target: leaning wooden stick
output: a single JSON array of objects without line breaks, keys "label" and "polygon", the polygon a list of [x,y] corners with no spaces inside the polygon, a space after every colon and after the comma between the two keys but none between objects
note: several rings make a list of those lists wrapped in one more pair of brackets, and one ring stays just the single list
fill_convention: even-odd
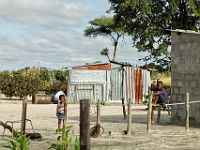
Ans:
[{"label": "leaning wooden stick", "polygon": [[186,122],[185,127],[185,131],[188,132],[189,132],[189,93],[187,93],[186,96],[185,106],[186,114],[186,119],[185,117],[186,121],[185,124]]},{"label": "leaning wooden stick", "polygon": [[[9,125],[5,123],[2,121],[0,121],[0,126],[1,126],[5,129],[3,130],[7,129],[14,135],[12,136],[18,135],[16,134],[20,133],[22,132],[19,132]],[[35,133],[23,133],[24,134],[31,139],[41,139],[42,137],[40,133],[39,133],[33,132]],[[2,137],[3,139],[4,134]]]},{"label": "leaning wooden stick", "polygon": [[150,132],[151,130],[152,116],[151,117],[152,113],[152,92],[151,95],[149,97],[149,103],[148,108],[147,121],[147,132]]}]

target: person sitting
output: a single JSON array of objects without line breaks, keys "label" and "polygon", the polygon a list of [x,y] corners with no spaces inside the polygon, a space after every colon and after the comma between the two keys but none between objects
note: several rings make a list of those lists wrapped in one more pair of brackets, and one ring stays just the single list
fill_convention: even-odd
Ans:
[{"label": "person sitting", "polygon": [[166,108],[165,105],[166,104],[168,103],[168,98],[167,93],[163,85],[163,82],[161,81],[157,81],[157,90],[153,92],[153,97],[152,104],[153,102],[152,107],[152,116],[151,114],[152,118],[152,123],[154,123],[154,116],[153,118],[154,114],[154,110],[156,109],[156,105],[158,104],[163,105],[164,110]]}]

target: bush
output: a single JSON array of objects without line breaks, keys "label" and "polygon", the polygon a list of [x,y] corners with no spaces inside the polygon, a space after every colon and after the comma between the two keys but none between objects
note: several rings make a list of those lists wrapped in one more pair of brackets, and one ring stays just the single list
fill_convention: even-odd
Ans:
[{"label": "bush", "polygon": [[63,135],[59,135],[57,139],[57,143],[56,144],[52,144],[50,148],[48,149],[51,150],[49,149],[60,150],[80,150],[80,141],[79,137],[75,135],[75,130],[74,126],[66,126],[61,129],[57,129],[56,133],[57,132],[61,132],[62,134]]},{"label": "bush", "polygon": [[27,136],[26,138],[26,135],[21,133],[16,133],[18,134],[14,135],[14,137],[10,137],[8,140],[9,143],[1,146],[1,147],[12,150],[30,150],[30,140]]}]

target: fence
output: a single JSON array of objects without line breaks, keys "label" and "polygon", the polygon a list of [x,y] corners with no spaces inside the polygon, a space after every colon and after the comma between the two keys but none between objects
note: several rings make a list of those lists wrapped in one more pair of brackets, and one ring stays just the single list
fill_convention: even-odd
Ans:
[{"label": "fence", "polygon": [[[150,75],[149,71],[141,69],[142,68],[136,68],[132,66],[120,65],[112,64],[112,69],[108,70],[69,70],[69,74],[68,77],[69,81],[68,94],[69,100],[72,102],[76,102],[81,98],[77,98],[81,95],[87,95],[87,97],[80,97],[83,98],[91,98],[92,102],[94,97],[91,96],[91,90],[85,90],[84,94],[79,90],[77,91],[77,86],[81,85],[83,88],[84,84],[88,86],[93,85],[94,85],[95,89],[99,89],[100,90],[95,90],[95,96],[98,97],[96,93],[100,93],[98,91],[102,92],[99,88],[103,85],[103,100],[106,101],[112,101],[114,102],[119,101],[123,99],[126,102],[128,102],[129,97],[133,103],[141,104],[144,99],[143,99],[146,95],[146,93],[148,90],[147,86],[150,80],[147,77],[148,74],[150,79]],[[84,89],[91,89],[91,87],[87,87]]]},{"label": "fence", "polygon": [[[170,106],[181,105],[185,105],[185,131],[188,132],[189,130],[189,119],[190,113],[189,115],[190,109],[189,111],[190,105],[191,104],[200,103],[200,100],[194,101],[190,101],[189,98],[189,93],[187,93],[186,96],[186,100],[185,102],[177,103],[165,104],[165,106]],[[152,117],[152,93],[149,100],[147,119],[147,132],[150,132],[151,131]],[[159,107],[158,114],[157,122],[161,121],[160,120],[160,118],[161,108],[160,110],[161,105],[156,105],[154,106]]]}]

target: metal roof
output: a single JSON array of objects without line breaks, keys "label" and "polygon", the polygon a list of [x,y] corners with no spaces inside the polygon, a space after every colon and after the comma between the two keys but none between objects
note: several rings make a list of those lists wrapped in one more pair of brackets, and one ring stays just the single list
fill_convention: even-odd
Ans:
[{"label": "metal roof", "polygon": [[191,30],[187,30],[177,29],[175,30],[169,30],[167,31],[173,32],[182,33],[195,34],[200,35],[200,32],[193,31]]}]

